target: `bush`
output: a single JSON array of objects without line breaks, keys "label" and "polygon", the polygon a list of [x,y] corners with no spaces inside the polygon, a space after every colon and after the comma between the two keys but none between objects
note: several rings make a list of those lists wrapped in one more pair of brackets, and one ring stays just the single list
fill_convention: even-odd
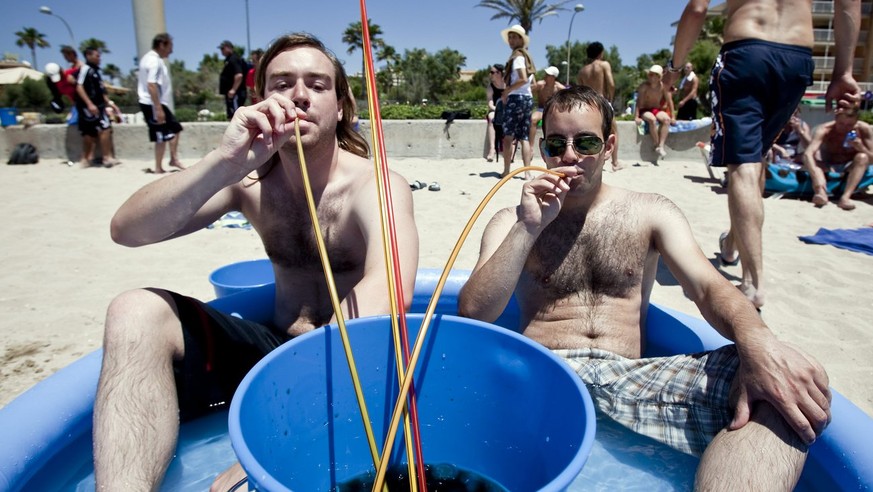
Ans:
[{"label": "bush", "polygon": [[[442,119],[443,112],[450,111],[469,110],[471,115],[469,119],[480,119],[484,118],[488,111],[487,103],[477,103],[473,104],[465,103],[447,104],[421,105],[415,105],[394,103],[382,105],[381,114],[383,120],[390,120],[409,119],[413,120],[424,119]],[[366,109],[360,112],[361,119],[369,119],[369,113]]]},{"label": "bush", "polygon": [[40,111],[49,108],[49,104],[52,98],[50,91],[46,84],[43,80],[34,80],[26,77],[21,84],[7,86],[6,90],[4,91],[2,104],[6,107],[15,107],[21,110],[33,110]]}]

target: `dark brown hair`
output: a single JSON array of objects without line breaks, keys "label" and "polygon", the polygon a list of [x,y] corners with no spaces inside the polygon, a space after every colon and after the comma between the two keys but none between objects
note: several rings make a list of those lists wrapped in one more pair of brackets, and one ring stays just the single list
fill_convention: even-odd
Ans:
[{"label": "dark brown hair", "polygon": [[553,111],[567,112],[573,109],[581,108],[586,106],[596,110],[602,115],[602,133],[604,140],[608,138],[611,133],[614,116],[613,110],[608,101],[595,90],[587,86],[582,85],[568,88],[556,92],[552,97],[548,99],[544,106],[542,120],[543,134],[547,136],[547,123],[549,115]]},{"label": "dark brown hair", "polygon": [[353,120],[356,110],[356,103],[350,96],[351,92],[345,71],[341,63],[331,51],[318,39],[307,33],[292,33],[280,37],[273,41],[260,60],[256,72],[255,91],[260,97],[264,98],[266,82],[266,68],[272,60],[282,53],[300,47],[306,47],[313,48],[321,52],[330,60],[334,67],[335,90],[337,99],[342,103],[343,115],[336,128],[336,137],[340,148],[365,158],[369,157],[369,146],[360,134],[355,131]]}]

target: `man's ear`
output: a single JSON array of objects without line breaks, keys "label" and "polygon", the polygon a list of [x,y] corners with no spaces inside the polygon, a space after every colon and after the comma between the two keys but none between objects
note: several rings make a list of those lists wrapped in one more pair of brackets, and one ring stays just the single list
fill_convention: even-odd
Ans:
[{"label": "man's ear", "polygon": [[611,157],[612,153],[616,151],[616,136],[614,132],[606,139],[605,146],[606,146],[605,157]]}]

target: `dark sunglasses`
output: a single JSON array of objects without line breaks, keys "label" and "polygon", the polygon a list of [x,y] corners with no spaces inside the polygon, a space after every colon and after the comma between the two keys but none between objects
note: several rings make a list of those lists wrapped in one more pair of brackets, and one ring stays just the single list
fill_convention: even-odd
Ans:
[{"label": "dark sunglasses", "polygon": [[500,73],[499,71],[495,70],[491,70],[490,73],[492,74],[496,74]]},{"label": "dark sunglasses", "polygon": [[573,138],[571,143],[568,139],[563,137],[553,136],[541,139],[541,151],[547,157],[560,157],[564,152],[569,142],[572,146],[574,151],[578,157],[596,155],[603,149],[604,141],[598,137],[593,135],[578,135]]}]

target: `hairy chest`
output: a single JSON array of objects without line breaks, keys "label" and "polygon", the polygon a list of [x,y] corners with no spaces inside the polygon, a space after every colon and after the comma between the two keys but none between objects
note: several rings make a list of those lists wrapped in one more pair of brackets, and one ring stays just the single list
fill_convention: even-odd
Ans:
[{"label": "hairy chest", "polygon": [[593,301],[602,297],[625,298],[638,288],[642,282],[649,243],[639,231],[636,224],[629,220],[624,223],[607,221],[595,218],[587,221],[565,221],[552,223],[537,240],[526,266],[528,288],[534,290],[546,300],[554,301],[576,295],[590,297]]}]

